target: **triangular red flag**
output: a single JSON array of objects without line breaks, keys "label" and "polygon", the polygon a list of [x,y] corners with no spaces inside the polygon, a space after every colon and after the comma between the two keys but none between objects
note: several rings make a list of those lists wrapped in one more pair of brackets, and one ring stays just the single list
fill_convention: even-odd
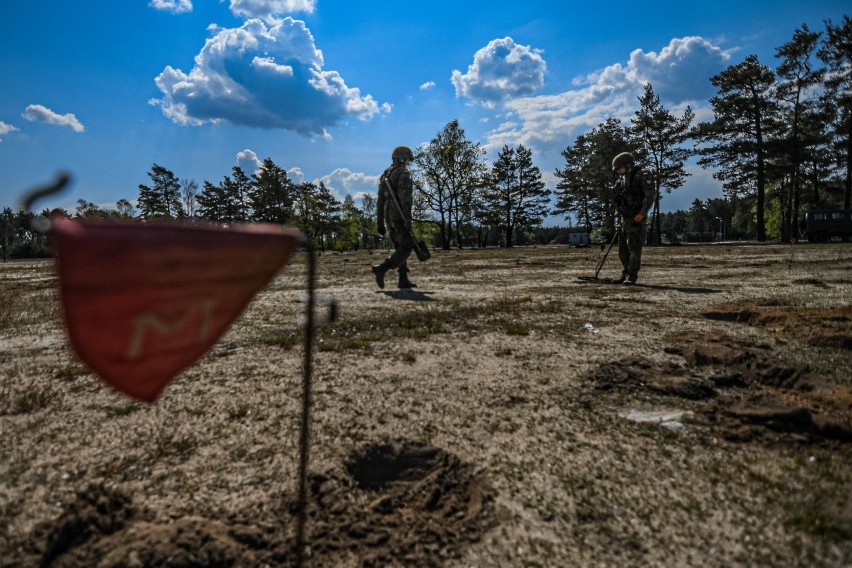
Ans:
[{"label": "triangular red flag", "polygon": [[82,220],[57,217],[51,220],[51,232],[56,259],[66,326],[71,344],[81,360],[109,384],[130,396],[152,403],[172,379],[202,356],[223,334],[251,300],[291,258],[300,241],[299,232],[294,229],[270,224],[235,224],[226,228],[212,224],[152,223]]}]

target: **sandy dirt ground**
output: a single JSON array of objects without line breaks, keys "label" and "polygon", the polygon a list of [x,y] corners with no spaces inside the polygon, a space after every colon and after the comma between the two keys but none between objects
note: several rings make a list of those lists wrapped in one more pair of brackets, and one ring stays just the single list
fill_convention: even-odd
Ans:
[{"label": "sandy dirt ground", "polygon": [[592,566],[831,567],[852,566],[852,244],[774,245],[723,243],[714,245],[646,248],[639,286],[619,286],[606,280],[619,274],[614,250],[597,281],[590,279],[602,250],[564,246],[436,252],[428,263],[413,263],[414,290],[376,289],[369,267],[386,253],[323,254],[319,258],[319,291],[339,302],[339,320],[319,328],[314,379],[305,555],[295,553],[303,340],[297,321],[304,308],[306,258],[301,252],[253,302],[210,352],[173,382],[153,405],[136,402],[107,387],[67,349],[51,261],[0,263],[0,567],[309,566],[581,567]]}]

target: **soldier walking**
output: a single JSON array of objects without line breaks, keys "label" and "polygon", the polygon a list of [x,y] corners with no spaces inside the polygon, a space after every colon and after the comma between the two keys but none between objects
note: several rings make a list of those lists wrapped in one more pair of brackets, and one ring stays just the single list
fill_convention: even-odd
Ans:
[{"label": "soldier walking", "polygon": [[619,233],[619,258],[623,268],[619,283],[629,285],[636,283],[641,265],[641,255],[647,232],[647,213],[654,200],[655,194],[651,173],[636,165],[632,154],[624,151],[614,158],[612,164],[613,171],[619,176],[614,188],[615,202],[621,218],[621,229]]},{"label": "soldier walking", "polygon": [[405,146],[397,146],[392,153],[392,165],[385,170],[380,177],[377,202],[377,227],[380,235],[385,235],[387,226],[390,230],[390,237],[396,250],[381,264],[371,266],[379,289],[383,289],[385,284],[385,276],[388,270],[394,269],[398,270],[398,287],[402,289],[416,287],[408,278],[408,258],[415,247],[411,231],[411,217],[413,185],[407,165],[415,159],[412,150]]}]

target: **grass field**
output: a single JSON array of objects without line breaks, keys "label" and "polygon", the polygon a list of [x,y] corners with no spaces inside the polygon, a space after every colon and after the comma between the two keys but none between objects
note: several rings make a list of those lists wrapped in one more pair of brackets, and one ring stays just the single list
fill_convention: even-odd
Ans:
[{"label": "grass field", "polygon": [[[377,289],[369,265],[380,262],[386,251],[320,255],[319,292],[338,301],[341,316],[318,330],[313,397],[307,566],[849,566],[852,557],[852,245],[768,245],[723,243],[705,246],[647,247],[638,287],[607,283],[621,271],[614,250],[597,281],[590,280],[602,251],[561,246],[435,252],[428,263],[412,262],[413,290]],[[305,258],[301,252],[252,303],[209,353],[174,381],[153,405],[135,402],[102,383],[66,347],[55,275],[50,261],[0,263],[0,566],[292,566],[297,562],[293,552],[301,390],[302,336],[297,320],[304,310]]]}]

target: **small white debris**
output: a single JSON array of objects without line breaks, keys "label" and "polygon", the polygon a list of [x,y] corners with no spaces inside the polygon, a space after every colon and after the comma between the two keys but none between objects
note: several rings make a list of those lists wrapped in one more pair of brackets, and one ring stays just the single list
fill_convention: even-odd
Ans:
[{"label": "small white debris", "polygon": [[682,422],[683,417],[692,414],[688,411],[670,410],[661,410],[643,411],[632,409],[625,413],[619,413],[622,417],[635,422],[652,422],[670,430],[677,432],[682,432],[686,430],[685,426]]},{"label": "small white debris", "polygon": [[596,334],[600,332],[600,330],[590,323],[586,323],[585,325],[584,323],[584,328],[591,332]]},{"label": "small white debris", "polygon": [[678,421],[665,421],[659,423],[660,426],[668,429],[675,432],[682,432],[686,430],[686,428],[684,424]]}]

